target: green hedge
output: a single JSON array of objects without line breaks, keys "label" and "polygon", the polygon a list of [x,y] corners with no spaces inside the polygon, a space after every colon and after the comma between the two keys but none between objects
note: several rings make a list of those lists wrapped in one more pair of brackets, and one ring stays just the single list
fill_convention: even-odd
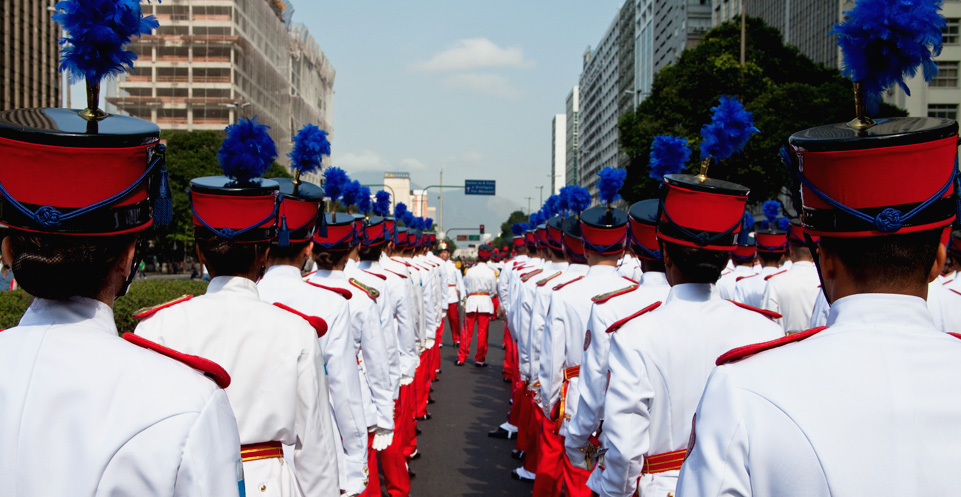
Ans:
[{"label": "green hedge", "polygon": [[[132,332],[138,322],[131,317],[139,309],[154,306],[180,297],[185,294],[200,295],[206,292],[207,283],[199,280],[161,280],[139,280],[134,282],[125,296],[116,300],[114,307],[115,320],[119,333]],[[0,328],[15,327],[32,300],[32,296],[21,290],[9,292],[0,292]]]}]

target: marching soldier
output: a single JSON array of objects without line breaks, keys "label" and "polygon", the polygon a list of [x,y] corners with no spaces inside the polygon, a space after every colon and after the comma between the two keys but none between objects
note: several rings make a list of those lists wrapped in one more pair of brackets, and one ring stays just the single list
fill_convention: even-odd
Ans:
[{"label": "marching soldier", "polygon": [[[19,285],[35,298],[17,326],[0,332],[0,476],[4,494],[14,497],[68,495],[236,496],[243,493],[244,484],[237,424],[223,388],[231,383],[227,372],[212,361],[164,348],[129,335],[118,337],[112,307],[116,297],[123,295],[134,275],[139,234],[154,223],[168,223],[172,208],[158,126],[135,118],[105,114],[97,108],[99,75],[87,77],[88,107],[79,113],[68,109],[17,109],[0,112],[0,222],[7,226],[2,243],[3,262],[15,271]],[[113,15],[129,16],[157,27],[152,17],[144,19],[136,2],[116,7],[117,12],[95,12],[78,2],[61,2],[68,8],[53,17],[64,26],[75,23],[77,17],[105,15],[97,29],[118,35],[118,50],[129,41],[110,20]],[[88,50],[79,28],[67,28],[67,42],[75,49]],[[62,64],[73,74],[85,73],[87,68],[67,59]]]},{"label": "marching soldier", "polygon": [[790,269],[771,275],[768,280],[762,300],[762,308],[781,314],[782,318],[777,320],[786,334],[796,333],[804,330],[808,327],[820,287],[820,282],[811,251],[806,242],[804,232],[798,220],[792,220],[788,233],[789,255],[792,264]]},{"label": "marching soldier", "polygon": [[769,224],[769,228],[755,233],[755,238],[758,257],[761,263],[760,271],[754,275],[747,276],[735,282],[734,300],[755,307],[761,307],[764,293],[768,280],[776,273],[780,271],[780,263],[786,254],[788,249],[787,233]]},{"label": "marching soldier", "polygon": [[450,259],[450,250],[447,242],[442,242],[438,245],[439,253],[439,258],[443,260],[445,268],[446,288],[445,292],[446,300],[446,313],[447,321],[451,330],[453,343],[454,348],[459,347],[461,329],[461,325],[459,307],[459,303],[464,292],[463,287],[463,277],[461,273]]},{"label": "marching soldier", "polygon": [[478,367],[486,367],[486,357],[489,322],[494,312],[492,296],[497,294],[497,279],[493,269],[483,263],[489,260],[492,250],[489,245],[482,245],[478,250],[478,259],[481,263],[468,270],[464,277],[464,284],[467,297],[465,302],[466,324],[458,353],[456,365],[463,366],[469,354],[471,339],[476,321],[478,330],[478,342],[474,364]]},{"label": "marching soldier", "polygon": [[734,266],[733,271],[719,278],[716,285],[722,299],[734,300],[736,283],[741,280],[755,275],[755,263],[757,256],[757,251],[755,238],[749,234],[749,230],[753,229],[753,218],[748,218],[749,214],[745,213],[745,225],[742,229],[735,249],[730,252],[730,259]]}]

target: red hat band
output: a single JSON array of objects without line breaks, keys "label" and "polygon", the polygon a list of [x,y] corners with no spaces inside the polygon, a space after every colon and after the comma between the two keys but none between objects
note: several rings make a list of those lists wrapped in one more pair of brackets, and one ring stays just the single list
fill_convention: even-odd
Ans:
[{"label": "red hat band", "polygon": [[732,252],[732,257],[742,260],[746,260],[754,258],[757,252],[756,246],[752,245],[749,246],[745,245],[738,245]]},{"label": "red hat band", "polygon": [[478,253],[478,258],[482,260],[483,261],[490,259],[492,252],[489,250],[480,250],[479,248]]},{"label": "red hat band", "polygon": [[800,181],[803,207],[802,221],[807,232],[814,235],[845,237],[881,236],[896,233],[908,233],[933,229],[950,224],[957,217],[953,198],[957,169],[957,132],[951,136],[936,140],[893,146],[864,149],[832,151],[811,151],[794,144],[798,162],[789,166]]},{"label": "red hat band", "polygon": [[767,253],[783,253],[787,251],[787,232],[756,232],[755,236],[757,251]]},{"label": "red hat band", "polygon": [[638,221],[634,217],[630,217],[629,226],[629,234],[631,241],[631,247],[633,252],[642,259],[660,261],[662,257],[656,234],[656,226]]},{"label": "red hat band", "polygon": [[582,239],[582,243],[585,249],[590,248],[591,251],[604,255],[608,255],[615,254],[623,250],[626,242],[627,234],[627,225],[611,227],[606,227],[592,226],[580,220],[580,227]]},{"label": "red hat band", "polygon": [[564,253],[566,258],[575,263],[586,263],[585,250],[581,239],[565,233],[562,238]]},{"label": "red hat band", "polygon": [[191,188],[188,192],[192,208],[194,225],[208,230],[217,236],[239,242],[255,242],[272,240],[276,235],[280,197],[279,193],[268,195],[223,195],[199,192]]},{"label": "red hat band", "polygon": [[320,202],[313,200],[306,200],[288,197],[285,197],[282,202],[280,208],[281,229],[287,228],[289,235],[289,241],[293,243],[299,243],[308,241],[312,238],[316,225],[321,206]]},{"label": "red hat band", "polygon": [[368,224],[365,229],[362,241],[362,245],[367,246],[375,246],[386,242],[386,229],[385,222],[378,222],[376,223]]},{"label": "red hat band", "polygon": [[547,233],[546,240],[549,247],[556,250],[560,250],[562,242],[562,232],[559,227],[551,225],[547,225]]},{"label": "red hat band", "polygon": [[536,250],[537,246],[537,242],[536,237],[533,231],[525,231],[524,238],[525,242],[529,249]]},{"label": "red hat band", "polygon": [[789,228],[788,237],[788,241],[799,245],[806,246],[807,244],[807,240],[804,233],[808,231],[808,235],[811,239],[812,243],[817,243],[820,237],[816,235],[812,235],[807,229],[797,224],[791,224]]},{"label": "red hat band", "polygon": [[347,223],[345,218],[351,214],[338,213],[333,215],[326,213],[326,236],[321,236],[319,232],[315,232],[312,239],[315,244],[327,250],[345,250],[349,249],[354,245],[355,233],[355,224],[352,217]]},{"label": "red hat band", "polygon": [[715,193],[690,189],[680,185],[665,181],[659,224],[656,235],[659,240],[663,240],[686,246],[710,250],[731,251],[737,247],[736,241],[741,229],[741,225],[748,194]]},{"label": "red hat band", "polygon": [[408,233],[406,230],[402,231],[399,230],[395,232],[395,244],[400,245],[406,245],[408,238]]},{"label": "red hat band", "polygon": [[524,246],[525,244],[525,238],[522,236],[514,236],[512,240],[513,245],[516,247]]},{"label": "red hat band", "polygon": [[547,233],[547,229],[545,226],[544,228],[538,227],[535,232],[535,235],[538,246],[543,247],[548,247]]}]

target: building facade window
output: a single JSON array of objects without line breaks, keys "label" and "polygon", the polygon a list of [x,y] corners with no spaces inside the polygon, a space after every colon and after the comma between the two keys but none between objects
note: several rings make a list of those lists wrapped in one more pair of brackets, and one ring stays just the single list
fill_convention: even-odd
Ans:
[{"label": "building facade window", "polygon": [[942,31],[943,37],[943,44],[948,45],[954,45],[959,43],[959,23],[961,23],[961,19],[957,18],[945,18],[946,24]]},{"label": "building facade window", "polygon": [[927,113],[928,117],[939,118],[945,118],[955,120],[957,120],[958,114],[958,104],[929,104],[928,106]]},{"label": "building facade window", "polygon": [[939,71],[936,77],[931,80],[929,84],[931,87],[952,88],[958,88],[959,66],[959,61],[937,61],[937,64]]}]

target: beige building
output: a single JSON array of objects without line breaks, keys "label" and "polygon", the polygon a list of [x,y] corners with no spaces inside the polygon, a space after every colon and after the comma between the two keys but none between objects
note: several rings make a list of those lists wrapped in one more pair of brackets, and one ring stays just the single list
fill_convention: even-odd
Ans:
[{"label": "beige building", "polygon": [[[332,132],[333,68],[305,28],[289,22],[290,8],[285,0],[166,0],[162,3],[143,3],[144,14],[155,14],[162,26],[154,33],[134,43],[132,48],[138,55],[135,74],[128,74],[119,81],[117,94],[107,99],[118,111],[155,122],[164,130],[220,130],[238,118],[257,116],[260,123],[268,125],[278,150],[278,162],[286,164],[293,134],[305,123],[310,122]],[[320,177],[305,177],[310,181],[319,181]]]},{"label": "beige building", "polygon": [[60,27],[50,18],[55,1],[29,0],[0,0],[0,86],[0,110],[37,107],[57,107],[61,105],[61,86],[58,72]]}]

